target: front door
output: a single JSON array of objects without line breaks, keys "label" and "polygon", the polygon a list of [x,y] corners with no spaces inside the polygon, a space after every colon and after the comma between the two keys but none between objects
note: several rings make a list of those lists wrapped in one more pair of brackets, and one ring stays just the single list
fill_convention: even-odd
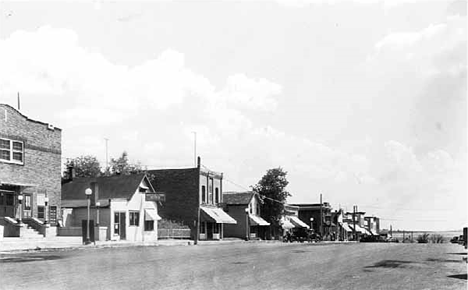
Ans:
[{"label": "front door", "polygon": [[207,223],[207,239],[211,240],[212,238],[213,240],[213,226],[217,224],[211,223]]},{"label": "front door", "polygon": [[14,197],[15,193],[11,191],[0,191],[0,216],[5,217],[10,217],[14,218],[15,216]]},{"label": "front door", "polygon": [[125,212],[114,212],[114,235],[119,235],[120,237],[120,239],[124,240],[126,237],[126,217]]}]

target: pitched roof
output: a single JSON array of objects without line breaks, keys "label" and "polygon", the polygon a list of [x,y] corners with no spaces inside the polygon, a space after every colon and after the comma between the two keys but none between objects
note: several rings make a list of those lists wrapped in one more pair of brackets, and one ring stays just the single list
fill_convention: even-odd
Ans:
[{"label": "pitched roof", "polygon": [[248,192],[224,192],[223,195],[223,202],[228,205],[245,205],[249,204],[253,197],[256,193],[252,191]]},{"label": "pitched roof", "polygon": [[90,183],[96,182],[99,190],[98,195],[100,199],[121,198],[130,199],[137,189],[145,176],[143,172],[142,174],[121,175],[91,178],[76,178],[69,182],[62,185],[62,200],[77,200],[86,199],[85,190],[88,188],[92,188]]}]

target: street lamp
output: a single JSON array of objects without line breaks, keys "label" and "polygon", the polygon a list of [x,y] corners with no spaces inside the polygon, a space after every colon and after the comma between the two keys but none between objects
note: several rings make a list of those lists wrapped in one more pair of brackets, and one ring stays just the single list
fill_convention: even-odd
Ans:
[{"label": "street lamp", "polygon": [[22,224],[22,205],[23,195],[21,194],[18,195],[19,209],[19,223]]},{"label": "street lamp", "polygon": [[311,226],[311,230],[313,230],[313,224],[314,218],[312,217],[310,218]]},{"label": "street lamp", "polygon": [[90,240],[89,228],[90,222],[90,197],[92,193],[92,190],[89,188],[88,187],[85,191],[85,195],[87,196],[87,224],[86,235],[87,233],[85,244],[87,245],[91,243]]},{"label": "street lamp", "polygon": [[96,226],[99,227],[99,212],[100,202],[96,202],[97,212],[97,219]]},{"label": "street lamp", "polygon": [[45,217],[44,224],[47,224],[48,214],[48,205],[49,199],[47,196],[44,198],[45,206]]},{"label": "street lamp", "polygon": [[249,208],[247,208],[249,207],[245,208],[246,218],[246,236],[245,240],[248,241],[249,239]]}]

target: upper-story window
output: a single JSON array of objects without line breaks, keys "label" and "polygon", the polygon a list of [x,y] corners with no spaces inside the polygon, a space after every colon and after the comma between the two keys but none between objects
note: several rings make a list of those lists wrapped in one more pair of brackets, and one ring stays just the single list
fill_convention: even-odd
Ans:
[{"label": "upper-story window", "polygon": [[2,138],[0,138],[0,161],[7,162],[22,164],[24,163],[24,146],[23,142],[19,141]]},{"label": "upper-story window", "polygon": [[219,188],[215,188],[215,203],[218,204],[220,202],[219,197]]},{"label": "upper-story window", "polygon": [[208,202],[211,204],[213,204],[213,178],[209,178],[208,183]]},{"label": "upper-story window", "polygon": [[202,189],[202,203],[206,203],[206,188],[203,184]]}]

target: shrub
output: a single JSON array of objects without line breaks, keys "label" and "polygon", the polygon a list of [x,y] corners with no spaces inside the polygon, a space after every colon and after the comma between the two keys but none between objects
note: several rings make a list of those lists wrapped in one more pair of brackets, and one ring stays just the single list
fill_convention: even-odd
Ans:
[{"label": "shrub", "polygon": [[430,239],[432,243],[443,243],[444,241],[444,237],[442,235],[438,234],[434,234],[430,236]]},{"label": "shrub", "polygon": [[418,243],[428,243],[429,239],[429,234],[425,233],[421,235],[418,235],[417,240]]}]

